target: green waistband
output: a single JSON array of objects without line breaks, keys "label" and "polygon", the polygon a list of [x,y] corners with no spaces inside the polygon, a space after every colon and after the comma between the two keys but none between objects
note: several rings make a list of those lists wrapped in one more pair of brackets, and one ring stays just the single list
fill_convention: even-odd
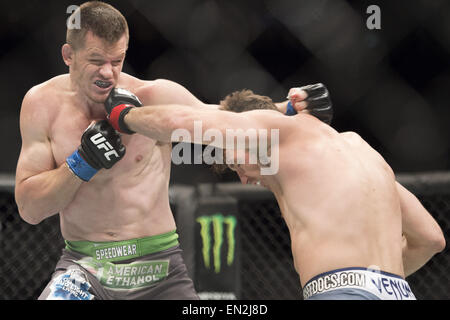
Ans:
[{"label": "green waistband", "polygon": [[66,247],[67,250],[74,251],[85,255],[90,256],[99,261],[120,261],[134,258],[153,253],[162,251],[178,245],[178,235],[175,230],[163,234],[142,238],[133,239],[121,241],[107,242],[75,241],[65,241]]}]

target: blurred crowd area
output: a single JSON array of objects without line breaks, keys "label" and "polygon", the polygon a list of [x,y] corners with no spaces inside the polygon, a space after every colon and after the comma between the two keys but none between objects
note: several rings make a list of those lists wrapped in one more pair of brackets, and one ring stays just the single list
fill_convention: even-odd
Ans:
[{"label": "blurred crowd area", "polygon": [[[285,100],[289,88],[319,82],[327,85],[334,103],[335,115],[332,126],[339,131],[355,131],[380,152],[396,172],[411,172],[450,170],[450,1],[443,0],[383,1],[318,0],[127,0],[109,2],[123,13],[130,26],[130,41],[124,71],[142,79],[170,79],[183,85],[204,102],[217,103],[230,92],[244,88],[272,97],[276,101]],[[70,5],[80,5],[83,1],[57,1],[19,0],[0,3],[0,131],[3,138],[3,155],[0,159],[0,173],[14,173],[20,149],[19,115],[22,98],[31,87],[59,74],[69,72],[61,59],[61,47],[65,41],[67,9]],[[197,183],[212,179],[234,179],[226,176],[212,178],[205,165],[173,166],[172,182],[190,182],[194,176]],[[379,5],[381,16],[381,29],[368,30],[366,22],[371,14],[366,12],[368,5]]]}]

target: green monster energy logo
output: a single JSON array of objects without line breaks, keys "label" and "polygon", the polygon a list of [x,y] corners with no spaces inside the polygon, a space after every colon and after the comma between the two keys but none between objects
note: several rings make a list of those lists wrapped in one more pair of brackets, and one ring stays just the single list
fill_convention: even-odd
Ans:
[{"label": "green monster energy logo", "polygon": [[[226,238],[228,241],[227,264],[229,266],[233,264],[235,252],[235,234],[234,234],[237,221],[236,217],[232,216],[224,216],[219,213],[213,215],[197,217],[196,221],[200,224],[201,229],[200,233],[203,245],[202,252],[205,267],[209,269],[211,266],[210,256],[211,244],[213,242],[213,248],[212,248],[214,268],[215,273],[219,273],[221,269],[221,250],[224,240],[224,226],[226,226]],[[213,230],[213,241],[211,238],[211,225]]]}]

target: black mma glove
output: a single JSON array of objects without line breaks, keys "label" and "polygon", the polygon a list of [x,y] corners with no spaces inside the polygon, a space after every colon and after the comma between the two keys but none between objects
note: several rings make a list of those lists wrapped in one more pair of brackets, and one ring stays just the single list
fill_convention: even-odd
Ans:
[{"label": "black mma glove", "polygon": [[111,91],[107,99],[104,104],[106,112],[108,113],[108,117],[109,121],[114,128],[119,132],[129,134],[133,134],[134,132],[128,128],[124,122],[124,116],[129,112],[131,108],[136,107],[141,107],[142,104],[138,98],[134,94],[127,90],[120,88],[115,88],[111,90]]},{"label": "black mma glove", "polygon": [[[301,87],[298,89],[304,90],[307,94],[307,98],[302,101],[307,101],[307,107],[303,110],[308,110],[310,114],[316,117],[325,123],[330,124],[333,116],[333,112],[332,103],[326,86],[321,83],[316,83],[318,84],[314,84]],[[294,115],[298,113],[293,107],[291,101],[289,101],[287,106],[286,115]]]},{"label": "black mma glove", "polygon": [[66,159],[67,164],[74,174],[84,181],[89,181],[101,168],[109,169],[125,155],[125,146],[122,144],[120,136],[106,120],[101,120],[92,124],[86,129],[81,138],[81,144],[75,152]]}]

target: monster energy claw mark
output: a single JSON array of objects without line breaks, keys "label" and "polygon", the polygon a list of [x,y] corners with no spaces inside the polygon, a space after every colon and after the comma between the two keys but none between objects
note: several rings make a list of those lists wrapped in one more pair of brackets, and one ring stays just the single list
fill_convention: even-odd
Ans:
[{"label": "monster energy claw mark", "polygon": [[[197,217],[196,221],[200,224],[200,233],[202,240],[202,250],[203,260],[206,268],[210,269],[211,265],[210,257],[211,243],[213,241],[212,249],[212,253],[215,273],[219,273],[221,269],[221,250],[224,239],[224,224],[226,227],[226,238],[228,242],[228,249],[226,261],[228,266],[232,265],[234,261],[235,249],[235,229],[237,222],[236,216],[224,216],[219,213],[213,215]],[[212,226],[212,238],[211,235],[211,224]]]}]

